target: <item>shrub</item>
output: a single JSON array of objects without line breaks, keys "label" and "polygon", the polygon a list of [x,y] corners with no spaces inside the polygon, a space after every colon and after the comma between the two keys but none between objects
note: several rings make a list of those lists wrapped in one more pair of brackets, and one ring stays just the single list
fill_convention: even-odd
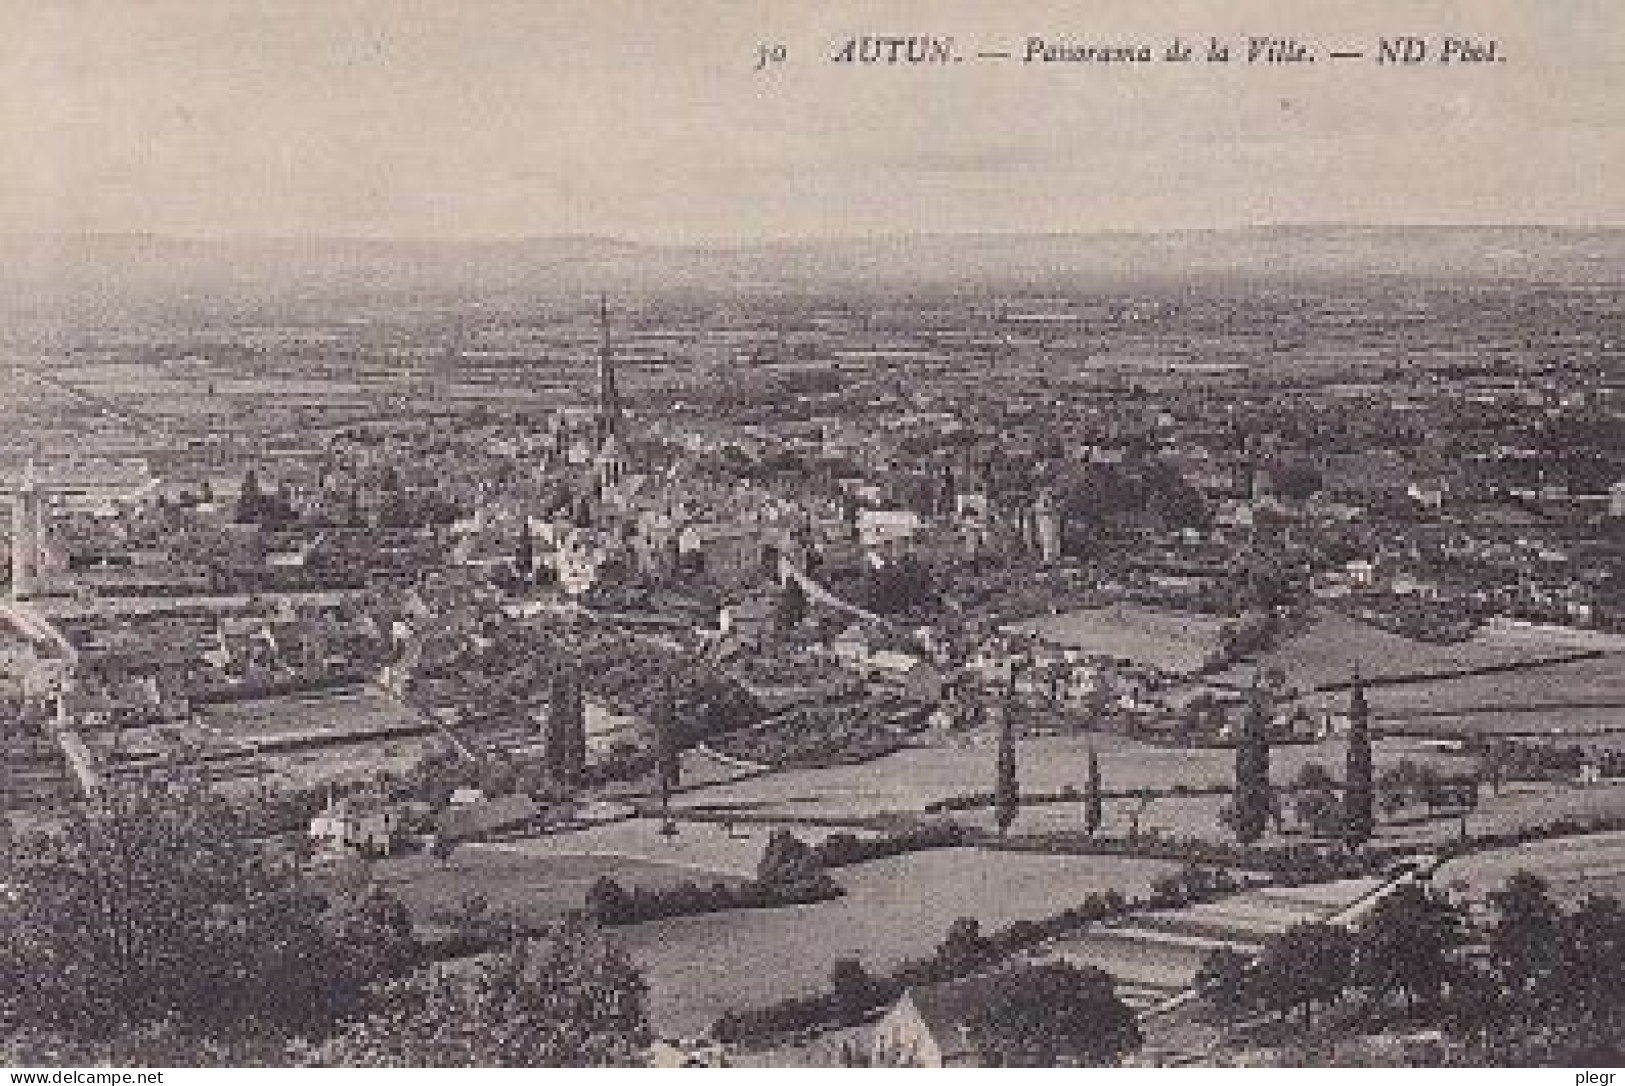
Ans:
[{"label": "shrub", "polygon": [[755,908],[767,908],[821,902],[840,896],[844,891],[822,872],[814,872],[810,877],[794,882],[749,882],[733,885],[718,881],[706,887],[689,880],[663,890],[637,887],[626,890],[610,877],[601,877],[588,892],[586,904],[588,912],[604,926],[626,925],[679,916]]},{"label": "shrub", "polygon": [[965,843],[966,837],[963,827],[957,823],[945,820],[883,836],[864,839],[848,833],[833,834],[811,850],[814,858],[825,870],[927,849],[959,846]]}]

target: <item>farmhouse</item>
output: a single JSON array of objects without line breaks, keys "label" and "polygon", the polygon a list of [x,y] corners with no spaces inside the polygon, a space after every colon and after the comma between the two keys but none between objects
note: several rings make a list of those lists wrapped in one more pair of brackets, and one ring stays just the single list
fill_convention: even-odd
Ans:
[{"label": "farmhouse", "polygon": [[400,813],[393,805],[360,797],[348,797],[333,801],[310,822],[308,836],[319,846],[338,852],[348,848],[372,855],[388,855],[396,836],[402,827]]},{"label": "farmhouse", "polygon": [[982,1062],[975,1044],[971,1021],[978,1006],[976,977],[958,981],[908,989],[875,1026],[871,1040],[872,1050],[877,1064],[894,1063],[931,1068],[980,1066]]},{"label": "farmhouse", "polygon": [[870,1040],[876,1064],[927,1067],[971,1067],[988,1066],[1005,1039],[996,1019],[985,1012],[995,1000],[994,984],[1012,977],[1011,973],[973,976],[947,982],[909,988],[875,1025]]}]

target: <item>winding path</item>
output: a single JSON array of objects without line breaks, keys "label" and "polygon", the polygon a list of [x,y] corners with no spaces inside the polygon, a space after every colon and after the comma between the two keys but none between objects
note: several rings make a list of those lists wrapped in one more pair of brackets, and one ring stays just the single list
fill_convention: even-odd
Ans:
[{"label": "winding path", "polygon": [[853,604],[837,596],[809,575],[806,571],[786,557],[779,558],[780,581],[793,581],[798,585],[809,600],[850,615],[864,621],[881,625],[889,629],[896,630],[896,625],[891,620]]}]

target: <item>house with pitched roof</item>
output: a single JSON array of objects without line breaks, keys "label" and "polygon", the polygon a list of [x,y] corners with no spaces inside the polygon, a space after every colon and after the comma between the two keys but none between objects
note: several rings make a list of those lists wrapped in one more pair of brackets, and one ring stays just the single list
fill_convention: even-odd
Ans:
[{"label": "house with pitched roof", "polygon": [[985,1066],[980,1023],[987,977],[975,976],[954,981],[908,988],[887,1013],[877,1022],[871,1034],[871,1049],[878,1062],[920,1067],[976,1067]]}]

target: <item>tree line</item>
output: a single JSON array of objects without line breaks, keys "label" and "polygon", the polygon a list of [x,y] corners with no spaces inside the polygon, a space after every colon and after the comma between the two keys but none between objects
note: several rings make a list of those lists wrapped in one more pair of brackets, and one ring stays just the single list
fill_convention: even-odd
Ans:
[{"label": "tree line", "polygon": [[1615,897],[1592,896],[1570,909],[1562,908],[1540,877],[1520,871],[1487,897],[1491,917],[1476,921],[1462,905],[1440,892],[1411,882],[1386,895],[1354,930],[1319,923],[1298,924],[1268,941],[1256,962],[1228,948],[1212,954],[1197,978],[1206,1000],[1224,1019],[1236,1024],[1258,1016],[1299,1016],[1305,1028],[1314,1025],[1316,1008],[1337,1016],[1337,1027],[1368,1032],[1394,1026],[1435,1025],[1449,1032],[1461,1045],[1458,1061],[1523,1064],[1552,1058],[1563,1064],[1617,1063],[1625,1047],[1625,912]]},{"label": "tree line", "polygon": [[257,840],[246,812],[200,785],[118,787],[64,814],[55,829],[0,834],[0,884],[6,888],[0,938],[0,1061],[15,1066],[106,1063],[150,1066],[543,1064],[632,1063],[648,1039],[645,985],[635,969],[584,920],[574,920],[531,940],[508,939],[474,968],[448,974],[427,964],[405,907],[358,868],[354,876],[319,882],[306,870],[299,850]]}]

